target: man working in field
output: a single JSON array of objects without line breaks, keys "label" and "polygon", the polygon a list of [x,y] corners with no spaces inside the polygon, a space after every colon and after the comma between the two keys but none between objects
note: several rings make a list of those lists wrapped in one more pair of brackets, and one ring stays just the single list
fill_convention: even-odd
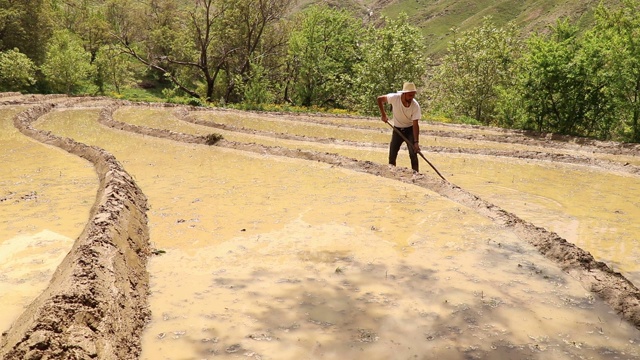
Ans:
[{"label": "man working in field", "polygon": [[[421,117],[421,109],[419,104],[414,98],[417,91],[413,83],[405,82],[402,91],[385,95],[378,96],[377,101],[381,114],[381,120],[388,124],[389,119],[384,108],[384,104],[388,103],[392,106],[393,120],[392,125],[402,133],[406,139],[412,168],[415,172],[419,172],[419,164],[417,155],[420,151],[419,142],[419,121]],[[401,135],[394,130],[389,147],[389,164],[396,166],[398,152],[404,140]]]}]

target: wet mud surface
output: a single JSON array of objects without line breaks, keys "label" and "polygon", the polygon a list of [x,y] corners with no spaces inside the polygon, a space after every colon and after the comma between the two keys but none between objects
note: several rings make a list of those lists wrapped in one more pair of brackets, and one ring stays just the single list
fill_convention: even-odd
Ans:
[{"label": "wet mud surface", "polygon": [[92,358],[115,359],[137,358],[139,351],[139,335],[148,317],[146,302],[148,283],[148,275],[146,271],[146,258],[149,254],[146,215],[146,199],[115,158],[103,150],[34,129],[30,123],[49,111],[56,105],[41,103],[18,114],[14,119],[14,125],[26,135],[46,144],[51,144],[92,162],[101,180],[95,204],[88,224],[54,274],[48,287],[26,309],[2,337],[0,355],[4,359],[33,359],[50,358],[87,359]]},{"label": "wet mud surface", "polygon": [[[99,123],[109,128],[185,144],[207,144],[207,135],[137,125],[117,120],[114,114],[128,107],[162,109],[181,121],[211,128],[211,133],[221,130],[278,139],[366,148],[384,148],[379,143],[320,137],[256,129],[210,120],[219,117],[266,117],[281,122],[295,122],[384,135],[384,124],[374,127],[360,124],[367,119],[351,118],[337,125],[329,116],[248,113],[217,109],[213,110],[174,106],[134,104],[99,98],[78,98],[27,96],[4,94],[0,101],[3,106],[20,106],[25,109],[15,117],[14,124],[24,134],[41,142],[59,147],[94,163],[101,183],[97,199],[85,229],[55,273],[49,286],[2,337],[0,353],[6,359],[70,358],[133,359],[141,355],[140,336],[150,316],[147,306],[148,278],[146,262],[152,251],[149,242],[146,196],[114,156],[99,147],[86,145],[30,126],[33,122],[55,109],[97,109]],[[516,239],[484,244],[492,251],[520,253],[518,241],[526,241],[558,269],[544,268],[545,281],[568,274],[631,326],[640,329],[640,291],[630,280],[586,251],[549,230],[538,226],[448,181],[438,178],[423,163],[423,174],[413,174],[410,170],[332,153],[222,139],[212,146],[236,151],[310,161],[418,187],[442,197],[489,221],[491,227],[515,234]],[[627,176],[637,176],[639,168],[633,161],[640,154],[639,146],[601,142],[558,136],[449,125],[428,124],[429,136],[489,144],[485,147],[422,147],[426,154],[467,154],[578,165]],[[341,298],[340,293],[377,284],[383,271],[409,285],[412,276],[424,280],[429,278],[429,267],[418,268],[419,258],[407,268],[386,268],[372,259],[357,259],[332,252],[329,261],[319,261],[317,272],[335,269],[330,280],[291,276],[295,270],[286,266],[271,275],[281,279],[282,293],[271,296],[281,299],[280,306],[269,305],[269,316],[287,318],[287,294],[292,293],[308,307],[306,316],[312,326],[328,329],[341,322],[341,312],[323,311],[322,290],[336,292],[331,298]],[[450,358],[499,358],[503,357],[536,358],[539,349],[493,339],[491,355],[479,347],[455,348],[455,342],[463,338],[464,328],[477,326],[479,312],[489,313],[505,301],[503,297],[488,297],[478,288],[475,299],[459,305],[431,293],[431,300],[444,308],[453,318],[442,318],[439,311],[423,311],[421,342],[439,341],[440,347],[431,351]],[[251,274],[243,274],[243,267],[229,262],[225,271],[218,269],[217,284],[222,290],[240,286],[258,294],[265,291],[259,281],[249,281],[274,268],[268,266]],[[210,348],[221,354],[260,358],[259,352],[244,347],[243,343],[216,345],[221,335],[214,332],[199,342],[204,355]],[[276,338],[285,339],[297,329],[310,324],[276,322],[271,328],[246,335],[253,342],[269,343]],[[352,344],[375,344],[382,334],[373,326],[353,329],[341,335],[349,337]],[[213,257],[237,256],[238,252],[261,253],[268,244],[243,243],[237,248],[208,249]],[[396,300],[375,295],[386,291],[378,289],[378,293],[361,291],[358,300],[384,307]],[[541,266],[527,261],[526,257],[515,260],[512,267],[533,274],[542,274]],[[529,145],[541,150],[495,150],[490,143]],[[363,280],[358,286],[340,276],[346,271],[358,272]],[[614,161],[603,156],[608,154],[627,156],[631,161]],[[180,331],[166,331],[156,337],[184,337]],[[552,347],[558,344],[537,339],[537,346]],[[358,352],[352,348],[342,352],[356,357]],[[319,286],[317,292],[305,291],[306,286]],[[226,309],[233,312],[233,299],[229,299]],[[594,347],[594,353],[606,353],[607,349]],[[211,318],[225,316],[213,309]],[[417,240],[413,248],[426,250]],[[7,194],[2,202],[19,195]],[[331,304],[330,309],[341,308],[341,304]],[[376,315],[363,314],[361,321]],[[486,331],[500,333],[497,327]],[[173,314],[162,315],[170,321]],[[230,294],[217,294],[222,299]],[[612,350],[614,356],[624,356]]]}]

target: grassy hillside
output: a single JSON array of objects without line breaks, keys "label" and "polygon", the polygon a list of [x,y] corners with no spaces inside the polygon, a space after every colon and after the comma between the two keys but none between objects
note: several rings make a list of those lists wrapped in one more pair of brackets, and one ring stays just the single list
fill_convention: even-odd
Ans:
[{"label": "grassy hillside", "polygon": [[[589,25],[593,17],[593,11],[599,4],[600,0],[477,0],[326,0],[302,0],[300,4],[302,7],[307,4],[321,1],[339,7],[357,11],[362,14],[372,14],[372,18],[376,18],[382,15],[393,18],[404,12],[408,14],[413,25],[421,28],[426,40],[429,55],[436,57],[444,51],[448,43],[452,39],[451,28],[458,27],[463,31],[478,26],[486,16],[491,16],[496,24],[500,25],[510,21],[515,21],[523,30],[524,34],[539,31],[544,31],[547,26],[555,23],[558,18],[570,17],[583,26]],[[606,0],[604,4],[615,4],[617,0]]]},{"label": "grassy hillside", "polygon": [[448,42],[452,40],[450,29],[455,26],[463,31],[478,26],[486,16],[491,16],[496,24],[500,25],[510,21],[515,21],[523,30],[525,34],[535,31],[543,31],[548,25],[553,24],[560,18],[569,17],[585,25],[591,21],[593,9],[601,2],[594,0],[571,0],[567,1],[551,0],[435,0],[400,0],[388,2],[388,0],[379,0],[371,5],[373,10],[390,17],[395,17],[401,12],[406,12],[415,25],[422,29],[427,42],[429,54],[435,56],[445,50]]}]

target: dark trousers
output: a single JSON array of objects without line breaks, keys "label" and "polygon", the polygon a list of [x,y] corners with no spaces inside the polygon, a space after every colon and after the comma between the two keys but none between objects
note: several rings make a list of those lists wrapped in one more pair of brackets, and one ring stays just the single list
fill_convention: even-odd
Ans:
[{"label": "dark trousers", "polygon": [[[414,171],[419,172],[419,164],[417,154],[414,150],[414,143],[413,126],[404,128],[400,128],[396,127],[408,140],[407,147],[409,151],[409,155],[411,162],[411,166]],[[396,161],[399,150],[404,140],[400,135],[393,131],[391,140],[389,148],[389,164],[396,166]]]}]

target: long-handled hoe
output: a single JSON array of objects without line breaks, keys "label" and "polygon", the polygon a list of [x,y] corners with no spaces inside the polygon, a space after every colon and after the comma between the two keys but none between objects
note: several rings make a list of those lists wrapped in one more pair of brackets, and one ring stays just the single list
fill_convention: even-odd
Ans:
[{"label": "long-handled hoe", "polygon": [[[443,180],[448,182],[441,174],[431,162],[423,155],[421,151],[416,152],[427,162],[430,166]],[[391,124],[387,122],[388,125],[400,136],[401,136],[407,145],[407,146],[411,146],[409,140],[396,128]]]}]

